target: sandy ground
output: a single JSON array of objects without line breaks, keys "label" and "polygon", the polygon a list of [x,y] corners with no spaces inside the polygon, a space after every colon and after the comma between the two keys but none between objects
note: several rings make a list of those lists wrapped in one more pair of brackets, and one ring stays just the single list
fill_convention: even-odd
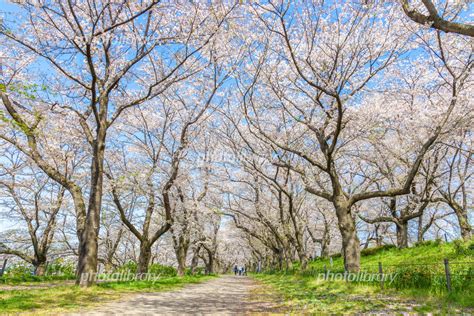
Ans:
[{"label": "sandy ground", "polygon": [[270,300],[268,296],[264,297],[265,300],[255,300],[251,293],[260,286],[250,278],[242,276],[232,276],[227,275],[202,283],[189,285],[177,290],[167,292],[147,293],[134,295],[127,299],[108,303],[97,309],[80,311],[70,315],[190,315],[259,315],[272,313],[277,311],[276,303]]}]

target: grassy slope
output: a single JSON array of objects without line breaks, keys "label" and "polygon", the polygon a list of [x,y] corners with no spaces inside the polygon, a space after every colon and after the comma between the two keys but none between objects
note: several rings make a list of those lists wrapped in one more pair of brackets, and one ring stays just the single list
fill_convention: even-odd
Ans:
[{"label": "grassy slope", "polygon": [[257,296],[262,295],[267,295],[275,291],[281,296],[283,304],[283,310],[287,310],[292,314],[333,314],[367,312],[388,312],[392,310],[400,311],[405,309],[400,299],[396,298],[390,297],[390,309],[387,305],[387,294],[381,295],[380,290],[371,286],[359,285],[337,281],[333,282],[329,282],[319,281],[314,278],[297,275],[254,275],[255,278],[270,286],[270,289],[264,288],[261,293],[256,293]]},{"label": "grassy slope", "polygon": [[0,314],[9,313],[27,312],[43,314],[52,314],[87,307],[92,307],[104,302],[119,299],[126,294],[141,292],[153,292],[169,290],[175,288],[191,283],[201,282],[213,277],[211,276],[186,276],[181,278],[177,277],[173,277],[163,278],[155,282],[144,282],[105,283],[87,289],[83,289],[76,286],[63,286],[46,289],[14,290],[4,291],[0,291]]},{"label": "grassy slope", "polygon": [[[458,312],[463,309],[469,309],[474,308],[474,292],[470,289],[449,295],[445,293],[429,290],[412,288],[400,290],[389,288],[382,291],[377,285],[359,284],[341,281],[321,281],[312,276],[308,276],[297,274],[269,274],[255,275],[256,278],[271,286],[278,293],[282,295],[290,309],[315,313],[334,313],[379,311],[377,312],[416,311],[422,312],[433,311]],[[457,253],[453,244],[429,244],[401,250],[397,249],[381,250],[375,253],[361,258],[362,271],[376,272],[378,268],[378,262],[382,262],[386,270],[410,263],[414,263],[413,269],[435,270],[442,271],[444,258],[448,258],[452,264],[452,269],[455,273],[458,267],[454,262],[474,262],[474,251],[469,251],[461,254]],[[318,260],[311,262],[309,266],[309,270],[323,271],[324,266],[334,271],[343,270],[343,258],[334,258],[331,269],[329,260]],[[430,264],[425,266],[419,264]]]},{"label": "grassy slope", "polygon": [[[462,261],[474,261],[474,253],[468,254],[457,254],[452,243],[442,243],[437,245],[434,243],[403,249],[391,248],[393,249],[382,250],[378,251],[374,254],[361,257],[361,267],[372,271],[374,267],[378,267],[378,262],[382,262],[382,266],[399,265],[406,263],[409,264],[431,264],[442,265],[444,257],[445,258],[449,259],[452,263]],[[310,263],[310,268],[323,269],[325,264],[329,269],[330,265],[329,259],[317,260]],[[343,268],[343,257],[333,258],[333,267],[341,269]]]}]

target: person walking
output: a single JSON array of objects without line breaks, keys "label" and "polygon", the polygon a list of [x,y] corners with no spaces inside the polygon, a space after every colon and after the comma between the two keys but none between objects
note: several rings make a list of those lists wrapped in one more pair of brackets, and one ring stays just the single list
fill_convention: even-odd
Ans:
[{"label": "person walking", "polygon": [[237,275],[238,271],[238,268],[236,264],[233,269],[234,273],[234,275]]}]

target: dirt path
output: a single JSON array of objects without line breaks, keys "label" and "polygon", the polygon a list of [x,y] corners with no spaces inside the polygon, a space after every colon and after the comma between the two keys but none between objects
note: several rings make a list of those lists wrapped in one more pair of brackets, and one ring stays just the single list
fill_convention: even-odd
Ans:
[{"label": "dirt path", "polygon": [[256,301],[252,295],[252,291],[256,290],[259,286],[255,281],[247,277],[230,276],[226,275],[203,283],[188,285],[181,289],[168,292],[147,293],[135,295],[129,299],[107,303],[99,309],[94,310],[82,311],[74,315],[109,315],[113,314],[140,315],[187,315],[191,314],[196,315],[232,315],[255,314],[264,314],[276,311],[274,302],[270,301]]}]

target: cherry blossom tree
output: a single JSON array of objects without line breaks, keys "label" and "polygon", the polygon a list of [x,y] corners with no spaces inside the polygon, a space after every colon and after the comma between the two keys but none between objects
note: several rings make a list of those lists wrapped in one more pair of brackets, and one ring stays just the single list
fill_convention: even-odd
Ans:
[{"label": "cherry blossom tree", "polygon": [[474,25],[470,24],[467,22],[458,22],[454,20],[460,17],[464,20],[463,16],[468,14],[465,9],[469,10],[469,1],[456,1],[452,2],[448,1],[437,1],[440,9],[441,7],[444,12],[440,12],[437,8],[437,4],[430,0],[420,0],[421,4],[413,6],[412,5],[409,0],[402,0],[401,2],[404,13],[413,21],[422,25],[446,32],[451,32],[472,37],[474,37]]},{"label": "cherry blossom tree", "polygon": [[107,195],[106,197],[105,204],[101,216],[101,233],[99,236],[99,249],[98,262],[104,265],[104,272],[110,272],[121,264],[118,258],[120,254],[120,248],[123,243],[123,240],[126,230],[120,218],[120,216],[113,208],[111,201],[107,201]]},{"label": "cherry blossom tree", "polygon": [[[51,2],[24,1],[19,4],[23,18],[4,21],[0,33],[7,43],[18,49],[18,53],[32,60],[31,67],[37,59],[47,75],[45,84],[55,92],[45,99],[42,92],[36,96],[43,105],[43,110],[33,108],[31,100],[22,97],[15,86],[22,82],[19,76],[20,68],[10,70],[12,78],[2,84],[1,96],[5,110],[5,120],[11,121],[23,135],[20,139],[13,139],[4,133],[2,138],[10,142],[27,155],[50,177],[65,187],[71,194],[75,203],[79,244],[78,283],[87,287],[95,281],[91,277],[97,270],[98,239],[103,191],[104,165],[108,131],[124,112],[160,95],[176,82],[182,80],[191,74],[202,50],[217,33],[233,6],[217,5],[211,8],[200,4],[162,4],[155,0],[136,2]],[[82,129],[82,135],[89,146],[90,182],[86,193],[76,181],[69,179],[48,160],[36,134],[41,133],[40,124],[54,108],[60,108],[74,115],[74,120]]]},{"label": "cherry blossom tree", "polygon": [[[108,176],[112,182],[112,189],[113,199],[119,211],[122,221],[139,240],[141,245],[138,268],[138,273],[146,272],[151,256],[151,248],[156,241],[171,228],[176,216],[182,216],[187,217],[180,222],[187,225],[188,206],[184,191],[184,184],[180,184],[180,165],[200,130],[199,126],[209,117],[212,108],[216,106],[214,99],[218,98],[217,92],[227,78],[227,74],[222,74],[216,64],[209,71],[203,71],[200,75],[182,82],[169,89],[161,98],[156,100],[160,105],[149,104],[134,111],[130,111],[118,128],[117,135],[122,138],[118,148],[120,155],[116,158],[121,160],[122,167],[111,165]],[[132,217],[137,218],[138,214],[132,208],[145,208],[141,232],[136,227],[128,218]],[[153,233],[150,231],[155,212],[158,207],[163,210],[163,222]],[[122,183],[131,192],[128,207],[122,205],[119,189]],[[178,247],[179,251],[187,251],[186,241],[181,239],[183,248]],[[182,255],[179,261],[182,269],[186,256]],[[156,196],[157,191],[161,192],[158,202]],[[202,85],[205,80],[209,80],[207,86]],[[198,203],[202,198],[196,197]],[[180,268],[180,274],[185,273]],[[127,208],[131,209],[127,215]],[[205,196],[205,190],[201,195]],[[145,198],[143,202],[141,196]]]},{"label": "cherry blossom tree", "polygon": [[347,271],[360,270],[360,248],[394,241],[401,249],[414,241],[443,234],[468,239],[472,236],[470,201],[472,197],[473,56],[472,31],[467,4],[433,0],[388,2],[379,1],[294,1],[276,0],[255,3],[132,1],[57,1],[29,0],[17,2],[15,14],[2,13],[0,28],[0,59],[0,192],[5,210],[25,223],[18,230],[5,232],[6,242],[0,245],[0,252],[14,254],[37,266],[40,274],[52,248],[77,257],[77,284],[91,286],[100,262],[109,271],[132,260],[137,263],[139,273],[145,273],[153,262],[176,265],[179,276],[203,263],[207,272],[228,271],[235,263],[258,269],[290,269],[295,260],[304,268],[312,257],[329,256],[341,249]]},{"label": "cherry blossom tree", "polygon": [[470,134],[467,130],[461,130],[458,139],[454,140],[444,152],[442,159],[442,166],[439,175],[435,180],[436,191],[434,195],[430,198],[430,202],[440,202],[448,206],[454,213],[457,219],[461,237],[465,240],[469,240],[472,235],[472,226],[469,222],[469,200],[472,200],[472,181],[471,179],[474,175],[472,168],[472,153],[470,150],[472,140]]},{"label": "cherry blossom tree", "polygon": [[[402,26],[396,6],[362,5],[350,3],[338,4],[309,3],[296,10],[290,3],[272,3],[255,6],[256,26],[264,35],[253,41],[253,52],[240,79],[243,111],[246,117],[247,127],[256,139],[266,144],[271,152],[267,157],[278,165],[289,168],[301,175],[306,183],[306,190],[331,202],[336,213],[342,238],[346,270],[355,271],[359,269],[359,243],[352,208],[358,202],[374,198],[391,197],[408,194],[424,158],[433,146],[451,127],[449,119],[457,104],[467,101],[466,94],[472,62],[469,51],[463,52],[457,45],[467,45],[466,39],[432,33],[419,35],[420,39],[408,44],[411,34]],[[378,106],[390,117],[386,110],[392,104],[393,110],[400,106],[397,99],[390,99],[390,93],[378,92],[401,78],[399,70],[417,61],[409,59],[410,54],[424,55],[427,66],[440,75],[428,78],[439,90],[424,103],[420,97],[420,107],[426,107],[431,103],[437,104],[429,125],[424,125],[425,133],[417,132],[414,146],[407,151],[416,153],[410,158],[402,176],[398,175],[396,186],[386,184],[379,190],[369,178],[360,175],[360,168],[371,168],[364,160],[363,152],[369,153],[373,143],[370,139],[366,141],[363,135],[368,132],[374,135],[381,129],[390,130],[390,118],[377,127],[373,116]],[[384,139],[389,143],[396,140],[381,132],[378,142]],[[357,117],[363,118],[365,126],[357,125]]]},{"label": "cherry blossom tree", "polygon": [[[0,173],[5,173],[0,179],[0,195],[2,199],[1,207],[7,210],[2,215],[8,218],[9,222],[18,221],[12,231],[8,232],[10,244],[0,243],[0,253],[14,255],[31,264],[35,267],[35,274],[40,276],[44,275],[49,254],[55,238],[57,221],[65,198],[65,189],[54,182],[41,172],[27,163],[18,152],[8,150],[4,153],[0,167]],[[24,233],[23,227],[27,227]],[[24,224],[19,226],[18,223]]]}]

